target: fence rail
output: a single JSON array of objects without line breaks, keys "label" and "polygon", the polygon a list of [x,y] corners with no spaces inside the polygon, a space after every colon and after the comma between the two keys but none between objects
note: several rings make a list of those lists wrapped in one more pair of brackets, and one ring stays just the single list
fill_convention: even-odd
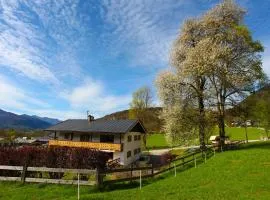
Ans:
[{"label": "fence rail", "polygon": [[[65,172],[81,174],[87,174],[96,173],[96,170],[80,169],[75,169],[59,168],[55,168],[37,167],[27,167],[27,171],[40,172],[56,172],[61,173],[59,172],[65,173]],[[0,165],[0,170],[8,170],[21,171],[23,170],[23,166],[10,166]]]},{"label": "fence rail", "polygon": [[[0,165],[0,170],[4,170],[17,171],[21,173],[20,177],[0,176],[0,180],[3,181],[21,181],[25,182],[44,183],[67,184],[78,184],[78,180],[69,180],[59,179],[51,178],[53,179],[45,178],[37,178],[27,177],[27,173],[30,172],[38,172],[43,173],[41,172],[56,173],[69,173],[85,175],[96,175],[97,171],[96,170],[80,169],[76,169],[56,168],[36,167],[16,166],[10,166]],[[80,184],[83,185],[94,185],[97,183],[94,181],[90,181],[80,180]]]}]

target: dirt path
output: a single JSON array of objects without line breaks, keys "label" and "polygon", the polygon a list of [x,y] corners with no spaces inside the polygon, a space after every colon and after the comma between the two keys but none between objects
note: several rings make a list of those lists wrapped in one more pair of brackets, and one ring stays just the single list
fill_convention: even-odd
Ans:
[{"label": "dirt path", "polygon": [[195,148],[199,148],[199,146],[190,146],[186,147],[177,147],[162,149],[157,149],[146,151],[144,152],[148,152],[154,155],[161,155],[170,151],[170,150],[177,149],[184,149]]}]

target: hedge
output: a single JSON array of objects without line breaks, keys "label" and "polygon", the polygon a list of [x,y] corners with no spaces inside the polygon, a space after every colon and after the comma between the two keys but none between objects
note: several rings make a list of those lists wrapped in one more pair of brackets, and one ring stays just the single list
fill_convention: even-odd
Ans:
[{"label": "hedge", "polygon": [[109,158],[108,153],[86,148],[80,148],[58,147],[39,147],[24,146],[20,147],[0,147],[0,165],[22,166],[26,164],[27,166],[36,167],[64,168],[79,169],[96,169],[94,168],[104,169]]}]

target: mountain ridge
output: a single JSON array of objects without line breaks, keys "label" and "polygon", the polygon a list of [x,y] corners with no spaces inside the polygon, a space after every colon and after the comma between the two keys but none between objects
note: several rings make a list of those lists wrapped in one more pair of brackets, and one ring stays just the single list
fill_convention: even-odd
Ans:
[{"label": "mountain ridge", "polygon": [[25,114],[20,115],[10,112],[0,109],[0,128],[3,129],[11,128],[18,129],[43,129],[53,125],[60,122],[60,120],[52,118],[44,117],[40,117],[35,115],[33,116]]}]

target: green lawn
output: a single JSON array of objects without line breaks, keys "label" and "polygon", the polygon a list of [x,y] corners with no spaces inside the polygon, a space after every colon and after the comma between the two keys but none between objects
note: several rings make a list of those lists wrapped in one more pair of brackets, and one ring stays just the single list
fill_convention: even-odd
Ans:
[{"label": "green lawn", "polygon": [[[165,178],[156,180],[150,184],[144,183],[141,191],[138,187],[128,188],[127,185],[121,189],[99,192],[89,187],[81,187],[81,199],[116,199],[120,200],[135,199],[155,200],[175,199],[230,199],[270,199],[270,162],[269,158],[270,148],[270,142],[261,142],[259,143],[251,143],[242,147],[240,150],[230,151],[216,154],[216,156],[211,158],[204,164],[198,165],[197,168],[191,168],[182,172],[178,172],[177,177],[173,177],[173,172],[167,174]],[[18,199],[22,200],[31,199],[35,200],[38,199],[42,200],[53,199],[76,199],[76,186],[68,186],[28,184],[24,185],[13,183],[2,183],[0,185],[0,199],[4,200],[9,199],[13,200]]]},{"label": "green lawn", "polygon": [[158,134],[152,134],[147,136],[146,144],[147,148],[164,148],[169,147],[169,145],[166,140],[165,137],[165,135],[160,133],[156,133]]},{"label": "green lawn", "polygon": [[[159,134],[152,134],[147,136],[147,148],[153,149],[170,147],[165,138],[165,135],[163,134],[157,133]],[[246,138],[245,134],[245,130],[244,128],[232,127],[226,127],[226,134],[233,140],[245,140]],[[251,140],[260,140],[261,138],[266,136],[264,130],[252,127],[248,127],[247,129],[248,135],[248,139]],[[217,135],[218,135],[218,129],[216,129],[214,134]]]},{"label": "green lawn", "polygon": [[[236,140],[245,140],[245,130],[244,128],[232,127],[227,127],[226,129],[226,133],[231,139]],[[265,132],[264,130],[252,127],[248,127],[247,129],[248,137],[249,140],[258,140],[262,137],[265,137]]]}]

